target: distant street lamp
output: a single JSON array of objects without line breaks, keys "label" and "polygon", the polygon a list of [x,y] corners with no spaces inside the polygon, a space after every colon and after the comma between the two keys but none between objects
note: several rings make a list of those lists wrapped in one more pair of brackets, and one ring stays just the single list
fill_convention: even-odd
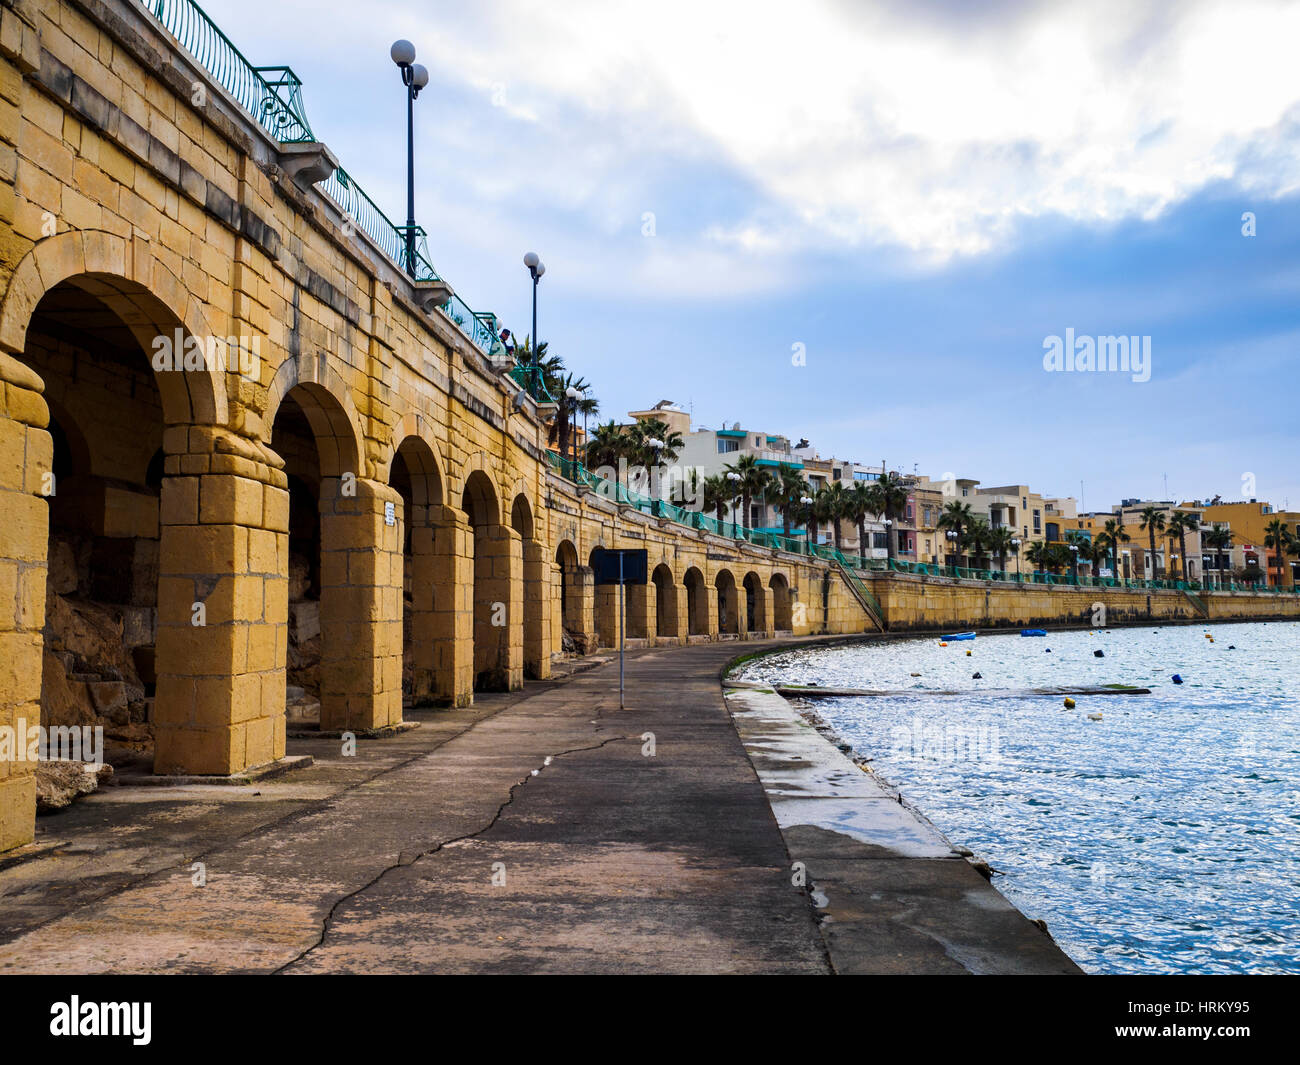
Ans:
[{"label": "distant street lamp", "polygon": [[539,353],[540,347],[537,334],[537,289],[539,281],[546,271],[546,267],[535,252],[530,251],[524,255],[523,262],[529,271],[533,282],[532,291],[532,335],[531,339],[532,359],[532,364],[535,368],[534,378],[540,373],[539,362]]},{"label": "distant street lamp", "polygon": [[401,72],[402,81],[407,90],[408,114],[408,159],[407,176],[408,206],[405,233],[406,267],[409,276],[415,278],[415,241],[413,135],[413,103],[419,93],[428,83],[428,71],[424,66],[415,63],[415,48],[410,41],[401,38],[391,46],[390,56]]},{"label": "distant street lamp", "polygon": [[1013,537],[1010,542],[1014,559],[1016,564],[1015,571],[1018,580],[1019,575],[1019,565],[1018,561],[1019,557],[1018,552],[1021,544],[1021,540]]},{"label": "distant street lamp", "polygon": [[1074,583],[1078,584],[1078,558],[1079,548],[1077,544],[1072,544],[1068,546],[1072,556],[1072,574]]},{"label": "distant street lamp", "polygon": [[566,396],[570,401],[572,428],[571,433],[572,437],[573,471],[573,480],[577,481],[577,450],[576,417],[579,402],[582,396],[582,392],[573,386],[569,386],[566,390]]},{"label": "distant street lamp", "polygon": [[[805,516],[805,536],[809,549],[808,553],[811,555],[812,540],[811,539],[811,531],[812,523],[809,516]],[[814,502],[811,497],[805,495],[800,497],[799,503],[805,507],[810,507]]]}]

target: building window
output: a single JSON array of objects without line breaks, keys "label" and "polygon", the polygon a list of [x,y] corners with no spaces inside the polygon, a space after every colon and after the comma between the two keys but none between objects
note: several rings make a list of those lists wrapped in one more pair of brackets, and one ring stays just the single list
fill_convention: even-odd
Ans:
[{"label": "building window", "polygon": [[727,438],[719,438],[717,442],[717,449],[719,454],[735,452],[739,450],[739,444],[735,439]]},{"label": "building window", "polygon": [[1036,509],[1033,512],[1033,524],[1035,535],[1041,531],[1041,514],[1040,510]]},{"label": "building window", "polygon": [[841,479],[841,475],[842,471],[838,468],[834,468],[832,471],[832,478],[834,481],[838,481]]},{"label": "building window", "polygon": [[964,497],[968,496],[968,489],[964,487],[962,489],[962,496]]}]

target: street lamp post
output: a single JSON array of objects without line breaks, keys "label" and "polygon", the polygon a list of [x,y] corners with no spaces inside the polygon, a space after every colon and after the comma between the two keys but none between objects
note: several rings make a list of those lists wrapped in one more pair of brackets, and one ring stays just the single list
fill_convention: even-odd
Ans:
[{"label": "street lamp post", "polygon": [[578,407],[582,394],[576,387],[571,386],[566,389],[566,395],[570,402],[572,430],[572,445],[571,449],[573,457],[572,479],[577,482],[577,451],[576,418]]},{"label": "street lamp post", "polygon": [[531,349],[534,383],[540,371],[539,364],[539,343],[537,333],[537,290],[538,284],[546,269],[544,264],[535,252],[531,251],[525,254],[523,261],[530,273],[532,280],[532,326]]},{"label": "street lamp post", "polygon": [[414,196],[413,129],[413,103],[419,93],[428,83],[428,71],[423,65],[415,63],[415,48],[409,40],[400,39],[391,46],[390,56],[401,72],[402,81],[407,90],[408,114],[408,160],[407,175],[408,207],[405,231],[406,269],[411,278],[415,276],[415,239]]},{"label": "street lamp post", "polygon": [[1072,557],[1072,573],[1073,583],[1078,584],[1078,560],[1079,546],[1072,543],[1069,547]]},{"label": "street lamp post", "polygon": [[1019,557],[1018,552],[1021,544],[1021,540],[1013,537],[1010,542],[1016,567],[1015,571],[1017,580],[1019,579]]},{"label": "street lamp post", "polygon": [[956,551],[956,543],[958,539],[958,535],[955,530],[950,529],[946,531],[945,536],[949,544],[950,549],[949,553],[951,557]]},{"label": "street lamp post", "polygon": [[[653,468],[658,469],[662,449],[666,447],[666,442],[657,438],[651,437],[646,440],[647,445],[654,451]],[[657,518],[660,514],[660,497],[655,494],[654,486],[658,476],[651,474],[651,483],[648,487],[652,505],[651,514]]]},{"label": "street lamp post", "polygon": [[[812,556],[812,546],[811,531],[812,523],[810,514],[805,514],[805,535],[808,546],[808,555]],[[800,497],[800,504],[806,508],[813,504],[813,499],[805,495]]]}]

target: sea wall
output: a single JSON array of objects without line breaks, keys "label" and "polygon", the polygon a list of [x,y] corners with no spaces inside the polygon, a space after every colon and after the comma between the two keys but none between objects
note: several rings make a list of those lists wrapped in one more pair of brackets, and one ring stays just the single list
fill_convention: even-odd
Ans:
[{"label": "sea wall", "polygon": [[1178,591],[1025,584],[1013,582],[958,580],[949,578],[894,574],[871,581],[872,591],[881,604],[890,631],[919,631],[964,628],[1028,627],[1067,623],[1106,625],[1159,621],[1300,618],[1300,596],[1244,593],[1196,593],[1194,598]]}]

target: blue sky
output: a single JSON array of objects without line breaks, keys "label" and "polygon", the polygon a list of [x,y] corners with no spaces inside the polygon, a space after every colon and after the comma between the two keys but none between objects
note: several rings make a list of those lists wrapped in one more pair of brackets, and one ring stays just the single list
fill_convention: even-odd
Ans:
[{"label": "blue sky", "polygon": [[[543,256],[540,335],[594,385],[606,418],[668,398],[692,407],[698,425],[729,423],[810,439],[824,454],[1071,495],[1098,510],[1127,497],[1167,496],[1241,498],[1243,476],[1254,474],[1257,497],[1300,508],[1295,381],[1300,330],[1300,71],[1289,52],[1300,35],[1300,7],[1274,4],[990,4],[976,14],[952,3],[708,3],[427,4],[401,0],[345,5],[209,0],[205,9],[256,65],[290,64],[301,77],[312,128],[393,219],[404,214],[404,99],[388,44],[409,37],[432,79],[417,103],[417,209],[435,265],[475,310],[493,310],[521,334],[529,329],[529,281],[520,257],[531,247]],[[1151,336],[1151,379],[1044,372],[1044,338],[1074,333]],[[1244,211],[1255,212],[1257,236],[1242,236]],[[806,350],[806,366],[791,365],[793,344]]]}]

